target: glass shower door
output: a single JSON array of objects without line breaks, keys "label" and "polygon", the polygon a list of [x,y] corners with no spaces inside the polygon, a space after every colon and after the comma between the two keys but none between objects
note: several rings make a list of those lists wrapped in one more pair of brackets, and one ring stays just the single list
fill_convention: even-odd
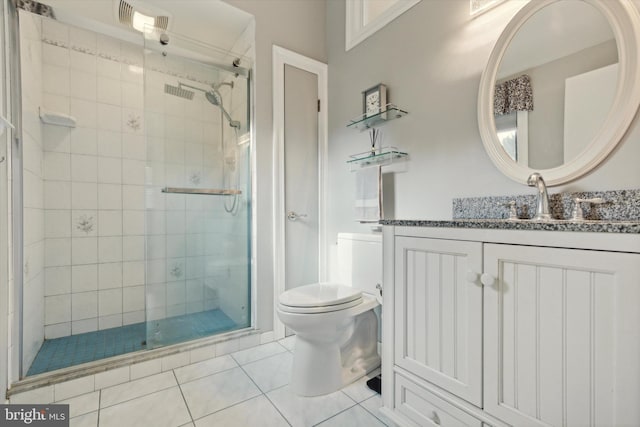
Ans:
[{"label": "glass shower door", "polygon": [[[251,228],[250,181],[249,73],[242,66],[233,69],[232,60],[208,46],[169,33],[169,45],[161,45],[151,33],[146,40],[145,67],[145,126],[147,133],[147,158],[145,196],[146,220],[146,301],[147,347],[152,348],[249,327],[251,323]],[[229,67],[212,65],[228,62]]]}]

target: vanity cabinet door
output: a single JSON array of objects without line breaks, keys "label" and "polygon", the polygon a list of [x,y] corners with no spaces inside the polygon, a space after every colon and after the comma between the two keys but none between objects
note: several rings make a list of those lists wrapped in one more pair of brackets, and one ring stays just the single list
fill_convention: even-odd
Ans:
[{"label": "vanity cabinet door", "polygon": [[395,364],[444,389],[480,407],[482,403],[482,289],[479,279],[482,265],[482,244],[478,242],[456,241],[396,236],[395,241],[394,319],[395,329]]},{"label": "vanity cabinet door", "polygon": [[544,426],[640,426],[640,254],[635,254],[494,244],[486,244],[484,254],[484,302],[484,410],[511,425]]}]

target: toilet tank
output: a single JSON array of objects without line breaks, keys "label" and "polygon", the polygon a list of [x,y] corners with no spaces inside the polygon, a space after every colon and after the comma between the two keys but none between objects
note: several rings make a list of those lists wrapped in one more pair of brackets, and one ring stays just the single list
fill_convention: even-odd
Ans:
[{"label": "toilet tank", "polygon": [[348,286],[360,289],[364,292],[379,297],[379,293],[375,286],[382,283],[382,235],[376,234],[338,233],[337,253],[338,257],[338,275],[341,282]]}]

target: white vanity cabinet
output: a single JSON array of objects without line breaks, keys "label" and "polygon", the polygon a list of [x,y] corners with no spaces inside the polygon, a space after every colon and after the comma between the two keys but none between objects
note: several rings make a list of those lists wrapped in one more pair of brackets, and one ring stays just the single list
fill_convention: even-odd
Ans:
[{"label": "white vanity cabinet", "polygon": [[399,425],[594,426],[640,426],[640,235],[536,231],[436,229],[425,227],[386,226],[384,240],[385,256],[383,322],[383,412]]},{"label": "white vanity cabinet", "polygon": [[394,340],[395,364],[442,388],[449,390],[458,396],[478,406],[482,404],[482,287],[476,279],[472,284],[466,279],[469,271],[482,271],[482,243],[418,238],[398,236],[395,242],[395,251],[394,322],[396,326]]}]

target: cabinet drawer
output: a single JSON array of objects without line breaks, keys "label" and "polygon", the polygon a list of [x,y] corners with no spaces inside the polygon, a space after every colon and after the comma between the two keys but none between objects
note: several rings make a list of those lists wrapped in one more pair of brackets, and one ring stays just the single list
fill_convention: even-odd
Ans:
[{"label": "cabinet drawer", "polygon": [[394,405],[396,411],[420,426],[437,426],[446,427],[471,426],[482,427],[482,422],[469,414],[454,406],[433,394],[417,383],[405,377],[398,373],[395,373],[395,400]]}]

